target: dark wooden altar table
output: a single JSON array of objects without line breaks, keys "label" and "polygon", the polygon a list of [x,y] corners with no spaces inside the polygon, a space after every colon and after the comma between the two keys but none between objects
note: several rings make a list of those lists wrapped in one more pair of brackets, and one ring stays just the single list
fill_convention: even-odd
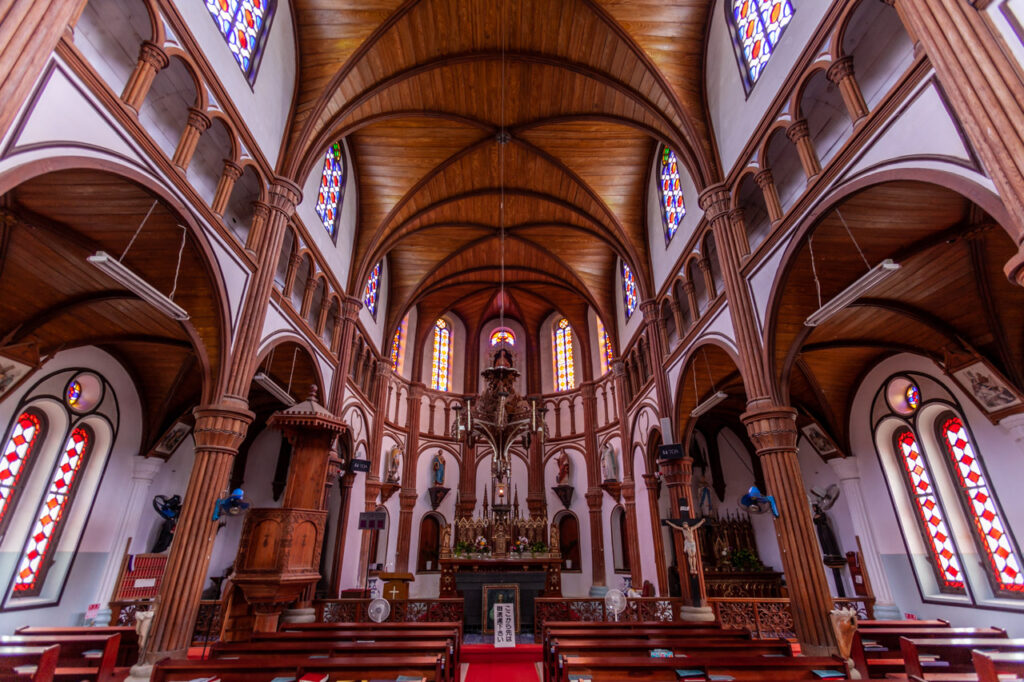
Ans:
[{"label": "dark wooden altar table", "polygon": [[482,625],[482,588],[488,584],[517,584],[520,598],[519,609],[519,624],[525,631],[533,628],[534,597],[561,597],[561,557],[517,557],[505,558],[467,558],[445,557],[441,559],[440,597],[463,597],[465,602],[465,624],[468,631],[477,631]]}]

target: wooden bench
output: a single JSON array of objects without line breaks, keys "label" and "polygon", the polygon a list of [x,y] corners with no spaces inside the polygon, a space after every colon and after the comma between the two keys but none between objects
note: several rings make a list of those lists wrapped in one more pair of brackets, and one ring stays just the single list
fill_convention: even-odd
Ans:
[{"label": "wooden bench", "polygon": [[883,678],[890,673],[903,673],[904,665],[900,648],[900,638],[907,636],[917,639],[932,639],[962,637],[979,638],[1006,638],[1006,631],[996,628],[954,628],[948,627],[926,628],[899,628],[870,629],[862,633],[859,629],[854,636],[851,647],[851,657],[855,667],[864,679],[879,677]]},{"label": "wooden bench", "polygon": [[990,653],[975,651],[972,655],[978,682],[997,682],[1002,679],[1006,679],[1001,675],[1013,675],[1017,678],[1024,679],[1024,653]]},{"label": "wooden bench", "polygon": [[900,628],[907,629],[951,627],[949,622],[943,619],[929,620],[908,619],[906,620],[859,620],[857,626],[859,630]]},{"label": "wooden bench", "polygon": [[678,680],[675,670],[694,670],[702,673],[689,679],[706,679],[710,676],[729,676],[736,680],[781,681],[819,679],[813,670],[830,670],[842,675],[841,679],[846,679],[846,666],[838,657],[812,657],[794,656],[781,658],[732,656],[725,658],[717,656],[690,656],[674,658],[585,656],[569,658],[563,657],[559,682],[568,682],[571,675],[587,675],[595,682],[621,682],[625,680]]},{"label": "wooden bench", "polygon": [[458,680],[458,671],[454,666],[453,643],[450,637],[430,640],[341,641],[323,640],[287,640],[283,641],[267,640],[245,643],[218,643],[211,649],[210,658],[220,660],[251,658],[261,656],[297,656],[329,658],[339,658],[353,655],[366,656],[441,656],[443,680]]},{"label": "wooden bench", "polygon": [[60,649],[59,645],[41,647],[0,646],[0,679],[12,682],[16,681],[53,682]]},{"label": "wooden bench", "polygon": [[115,626],[93,627],[84,626],[72,627],[26,626],[15,631],[16,635],[35,636],[48,636],[103,635],[119,634],[121,638],[116,666],[130,667],[139,661],[139,643],[137,634],[133,626]]},{"label": "wooden bench", "polygon": [[57,635],[53,636],[35,635],[14,635],[0,636],[0,646],[28,646],[33,647],[59,645],[58,663],[53,677],[57,680],[72,680],[76,682],[86,679],[98,682],[115,682],[123,678],[127,672],[125,668],[117,669],[116,664],[120,640],[120,634],[106,635]]},{"label": "wooden bench", "polygon": [[185,682],[206,676],[216,676],[224,682],[270,682],[274,677],[291,676],[298,678],[307,673],[327,673],[332,680],[343,679],[394,679],[400,675],[424,677],[429,682],[437,682],[443,679],[441,669],[442,658],[438,656],[349,656],[342,658],[311,659],[305,656],[279,656],[221,660],[183,660],[165,659],[157,663],[150,682]]},{"label": "wooden bench", "polygon": [[[1018,651],[1024,654],[1024,639],[994,638],[945,638],[921,639],[904,637],[900,639],[901,651],[905,669],[908,675],[916,675],[926,679],[933,673],[944,675],[950,673],[974,673],[974,666],[972,655],[973,650],[1008,652]],[[933,656],[937,658],[936,662],[921,661],[921,656]]]},{"label": "wooden bench", "polygon": [[396,628],[385,628],[378,630],[367,627],[348,628],[349,623],[338,629],[322,627],[292,631],[282,631],[274,633],[254,633],[254,641],[362,641],[366,640],[379,641],[426,641],[440,639],[453,639],[453,647],[451,652],[453,667],[458,670],[461,660],[461,648],[462,628],[461,624],[445,623],[435,623],[434,627]]}]

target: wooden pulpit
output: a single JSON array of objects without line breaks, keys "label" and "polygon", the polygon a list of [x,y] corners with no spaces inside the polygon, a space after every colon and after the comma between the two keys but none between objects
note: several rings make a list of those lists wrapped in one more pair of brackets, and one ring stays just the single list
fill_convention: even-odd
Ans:
[{"label": "wooden pulpit", "polygon": [[384,583],[382,593],[382,597],[389,601],[400,600],[407,600],[409,597],[409,584],[416,578],[410,573],[384,572],[377,575]]}]

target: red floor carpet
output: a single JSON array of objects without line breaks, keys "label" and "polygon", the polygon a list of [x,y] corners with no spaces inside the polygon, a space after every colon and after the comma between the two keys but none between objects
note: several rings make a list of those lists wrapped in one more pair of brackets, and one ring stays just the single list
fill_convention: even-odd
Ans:
[{"label": "red floor carpet", "polygon": [[537,643],[509,648],[497,649],[490,645],[463,645],[461,652],[462,662],[469,664],[466,682],[539,682],[536,665],[541,659],[541,647]]}]

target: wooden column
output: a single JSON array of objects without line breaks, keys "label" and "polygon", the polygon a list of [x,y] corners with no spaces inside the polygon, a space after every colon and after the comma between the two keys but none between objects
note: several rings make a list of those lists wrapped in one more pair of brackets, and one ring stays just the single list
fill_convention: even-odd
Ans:
[{"label": "wooden column", "polygon": [[[529,450],[528,488],[526,500],[530,517],[547,518],[547,512],[546,495],[544,483],[544,451],[542,439],[534,433]],[[540,413],[537,419],[541,419]],[[540,400],[538,395],[538,405]]]},{"label": "wooden column", "polygon": [[[347,386],[352,360],[352,341],[356,332],[358,313],[362,306],[362,301],[356,297],[346,296],[342,298],[340,319],[336,321],[335,330],[335,336],[340,338],[336,341],[337,347],[334,352],[339,353],[338,362],[334,377],[329,404],[332,410],[339,413],[344,403],[344,397]],[[378,421],[383,425],[383,406],[375,419],[375,426]],[[373,458],[372,449],[368,456]]]},{"label": "wooden column", "polygon": [[[666,355],[664,322],[660,314],[660,308],[655,299],[647,299],[640,304],[650,354],[649,361],[654,380],[659,418],[671,416],[671,402],[668,381],[664,368],[664,363]],[[624,449],[629,442],[627,436],[622,441]]]},{"label": "wooden column", "polygon": [[[676,518],[681,501],[686,501],[687,506],[693,509],[691,488],[692,468],[692,458],[686,457],[680,460],[659,460],[662,481],[668,486],[671,508],[670,517]],[[689,605],[695,597],[700,597],[700,593],[694,595],[689,577],[689,565],[684,551],[684,539],[681,531],[677,529],[671,529],[674,539],[674,550],[682,597]]]},{"label": "wooden column", "polygon": [[399,497],[400,507],[396,554],[395,570],[400,573],[408,571],[411,540],[412,514],[417,496],[416,486],[417,460],[419,445],[420,419],[422,399],[425,389],[424,384],[416,382],[410,386],[409,399],[409,425],[406,444],[403,471],[401,483],[402,487]]},{"label": "wooden column", "polygon": [[[980,10],[961,0],[896,0],[895,5],[910,31],[920,42],[940,79],[944,91],[967,136],[1006,206],[1012,225],[1005,226],[1020,244],[1024,238],[1024,89],[1018,64],[1000,36],[993,32]],[[1011,278],[1020,267],[1020,260],[1016,259],[1007,270]]]},{"label": "wooden column", "polygon": [[818,175],[821,171],[820,163],[810,139],[808,123],[805,119],[801,119],[789,125],[786,133],[791,142],[796,145],[801,164],[807,178],[810,179]]},{"label": "wooden column", "polygon": [[635,483],[631,473],[628,478],[624,479],[621,486],[621,493],[627,526],[627,534],[628,546],[622,549],[628,553],[632,584],[637,589],[642,588],[643,579],[639,541],[635,499],[636,498]]},{"label": "wooden column", "polygon": [[189,108],[187,123],[183,130],[172,160],[174,164],[183,170],[187,169],[197,146],[200,137],[210,126],[212,121],[206,113],[196,108]]},{"label": "wooden column", "polygon": [[463,441],[460,445],[462,454],[462,463],[460,469],[460,479],[458,497],[458,503],[455,511],[456,519],[462,518],[472,520],[476,504],[476,455],[475,448],[470,448]]},{"label": "wooden column", "polygon": [[[271,208],[269,204],[258,200],[253,203],[253,213],[252,224],[246,238],[246,249],[255,255],[256,245],[260,243],[263,238],[263,233],[266,229],[271,213]],[[276,269],[277,265],[275,262],[273,278],[276,274]]]},{"label": "wooden column", "polygon": [[775,497],[780,514],[775,523],[796,632],[807,654],[821,653],[833,647],[833,637],[827,616],[833,605],[819,551],[796,450],[798,432],[796,426],[796,411],[791,408],[768,408],[745,413],[742,418],[759,456],[769,494]]},{"label": "wooden column", "polygon": [[852,55],[847,55],[835,61],[828,69],[826,73],[828,80],[838,86],[851,121],[856,124],[868,114],[868,109],[855,77],[853,59]]},{"label": "wooden column", "polygon": [[704,280],[709,303],[721,292],[717,291],[709,259],[705,257],[701,257],[698,261],[698,267],[702,274]]},{"label": "wooden column", "polygon": [[696,296],[695,285],[691,280],[687,279],[683,284],[684,293],[687,297],[690,307],[691,313],[695,321],[700,317],[701,313]]},{"label": "wooden column", "polygon": [[589,510],[591,537],[592,585],[596,587],[606,586],[606,571],[603,542],[603,519],[602,514],[604,491],[599,487],[589,487],[585,495]]},{"label": "wooden column", "polygon": [[288,266],[286,271],[285,280],[282,293],[284,297],[290,299],[293,291],[299,267],[301,263],[301,256],[296,252],[289,256]]},{"label": "wooden column", "polygon": [[581,386],[584,420],[584,441],[586,454],[588,479],[588,488],[585,496],[590,513],[592,564],[592,585],[600,587],[606,585],[606,575],[604,558],[602,505],[604,492],[600,486],[601,480],[599,455],[596,431],[596,393],[593,381],[585,381]]},{"label": "wooden column", "polygon": [[301,317],[304,321],[308,321],[308,317],[317,284],[317,279],[314,275],[313,268],[311,268],[309,275],[305,284],[305,288],[299,313]]},{"label": "wooden column", "polygon": [[235,457],[254,415],[246,410],[230,404],[197,407],[194,413],[196,424],[192,434],[195,440],[195,458],[161,586],[148,646],[147,661],[151,663],[168,656],[183,657],[189,646],[218,525],[211,517],[215,502],[226,488]]},{"label": "wooden column", "polygon": [[686,322],[683,313],[682,305],[678,299],[674,297],[670,299],[670,306],[676,326],[678,339],[677,341],[681,341],[687,330]]},{"label": "wooden column", "polygon": [[162,47],[148,40],[141,44],[137,63],[124,88],[121,98],[127,106],[138,112],[148,94],[157,73],[168,66],[169,62],[168,56]]},{"label": "wooden column", "polygon": [[[346,471],[340,478],[340,507],[335,535],[334,555],[332,562],[331,582],[328,595],[333,598],[340,597],[342,588],[341,581],[342,566],[345,556],[345,547],[348,527],[351,522],[350,508],[351,504],[351,492],[356,475],[350,471]],[[363,573],[365,576],[365,565]]]},{"label": "wooden column", "polygon": [[225,159],[222,174],[219,179],[213,200],[211,204],[211,210],[219,216],[222,216],[226,208],[236,182],[242,176],[243,168],[229,159]]},{"label": "wooden column", "polygon": [[660,521],[661,517],[659,498],[661,484],[659,472],[642,475],[646,487],[651,525],[651,535],[656,562],[658,596],[669,597],[669,587],[663,537]]},{"label": "wooden column", "polygon": [[[771,169],[763,169],[753,177],[762,192],[769,218],[772,224],[782,219],[783,215],[783,211],[778,193],[774,181]],[[746,238],[745,223],[743,222],[742,209],[734,209],[733,214],[738,210],[740,211],[738,216],[731,214],[731,218],[736,222],[740,222],[744,225],[743,234]],[[749,244],[746,250],[749,251]]]}]

